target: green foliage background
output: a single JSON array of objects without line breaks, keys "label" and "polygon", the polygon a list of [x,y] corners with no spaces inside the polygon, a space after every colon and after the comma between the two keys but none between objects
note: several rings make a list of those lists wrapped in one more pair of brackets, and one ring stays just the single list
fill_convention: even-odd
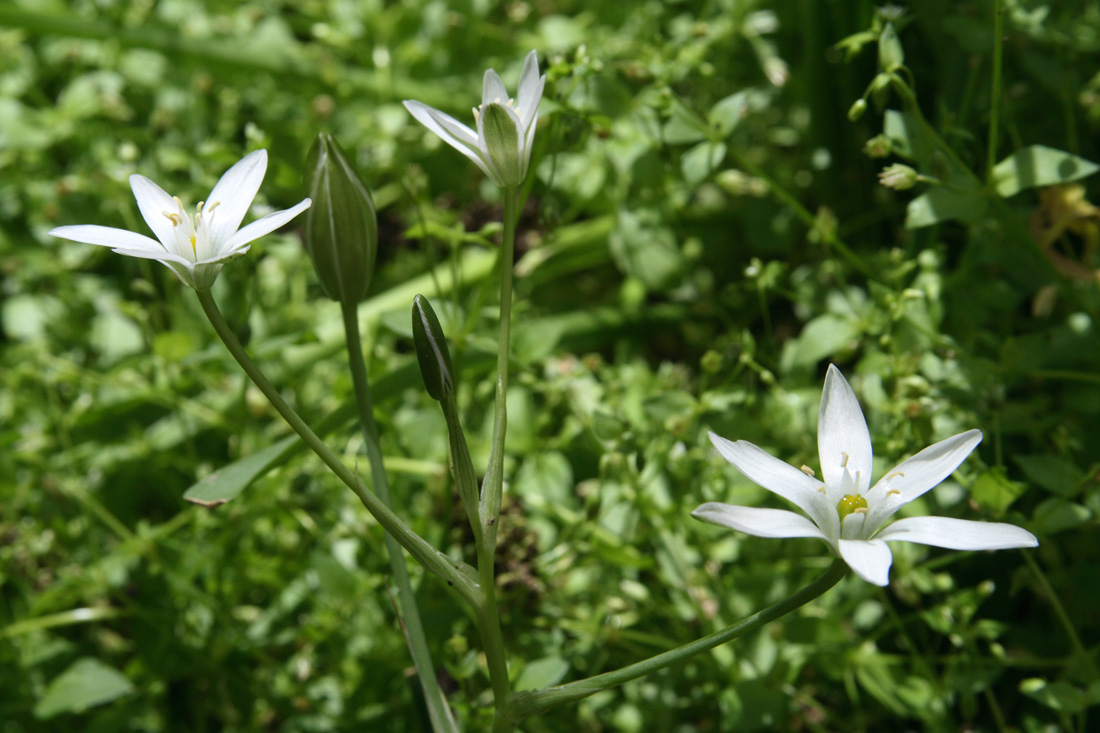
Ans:
[{"label": "green foliage background", "polygon": [[[825,364],[840,364],[862,399],[875,445],[877,475],[934,440],[977,426],[986,440],[953,478],[918,502],[915,511],[1018,523],[1040,536],[1038,551],[962,554],[898,543],[888,590],[850,578],[819,601],[750,638],[525,724],[525,730],[1084,730],[1100,694],[1097,672],[1100,468],[1100,217],[1087,211],[1098,184],[1085,177],[1077,217],[1064,218],[1070,193],[1026,191],[1002,199],[981,184],[990,164],[1035,144],[1100,161],[1100,12],[1089,2],[1005,2],[1000,143],[989,160],[994,3],[930,1],[880,9],[868,2],[559,2],[84,0],[0,5],[0,730],[412,730],[420,723],[390,590],[380,528],[315,460],[295,449],[233,501],[209,510],[182,501],[188,487],[289,434],[216,341],[192,295],[161,265],[47,237],[52,225],[94,223],[145,231],[126,179],[138,171],[193,205],[243,152],[265,146],[272,159],[255,211],[300,200],[305,153],[318,130],[333,131],[373,188],[380,218],[380,268],[366,305],[379,419],[399,512],[435,544],[461,555],[469,543],[447,473],[446,431],[414,372],[407,314],[413,293],[434,294],[464,376],[459,400],[477,464],[485,465],[489,445],[498,195],[473,167],[417,125],[399,103],[413,97],[467,120],[489,66],[513,89],[524,53],[535,47],[548,78],[521,222],[501,575],[505,630],[518,690],[605,671],[719,628],[807,583],[830,561],[819,542],[758,540],[694,522],[688,512],[704,500],[779,506],[715,455],[705,431],[752,441],[793,464],[816,466],[815,420]],[[353,463],[361,453],[336,306],[323,300],[292,226],[225,269],[213,293],[269,376],[310,420],[329,420],[329,438]],[[479,730],[490,696],[475,631],[455,597],[413,568],[435,657],[460,718]],[[892,19],[927,127],[887,127],[894,154],[875,161],[864,148],[903,101],[887,87],[870,93],[867,113],[850,123],[847,112],[879,72],[878,37]],[[907,204],[934,186],[899,192],[879,187],[874,174],[904,151],[922,174],[960,183],[932,208],[930,227],[906,228]]]}]

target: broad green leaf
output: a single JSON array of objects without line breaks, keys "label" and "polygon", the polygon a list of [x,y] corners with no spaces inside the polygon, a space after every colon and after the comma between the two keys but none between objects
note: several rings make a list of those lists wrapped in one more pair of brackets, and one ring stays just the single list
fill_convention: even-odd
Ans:
[{"label": "broad green leaf", "polygon": [[984,212],[987,206],[987,201],[979,192],[962,191],[945,187],[936,187],[910,201],[907,210],[905,225],[907,229],[916,229],[951,220],[970,222],[979,218]]},{"label": "broad green leaf", "polygon": [[824,358],[835,354],[847,348],[856,341],[860,332],[856,321],[833,314],[824,314],[808,322],[799,336],[785,344],[781,360],[782,370],[787,371],[793,368],[812,365]]},{"label": "broad green leaf", "polygon": [[569,671],[570,666],[562,657],[552,656],[536,660],[526,664],[514,685],[515,691],[537,690],[554,685],[561,681]]},{"label": "broad green leaf", "polygon": [[47,719],[63,713],[80,713],[92,707],[112,701],[132,692],[134,688],[130,681],[115,669],[93,658],[86,657],[78,660],[49,684],[45,693],[34,708],[34,714],[41,719]]},{"label": "broad green leaf", "polygon": [[1017,498],[1025,492],[1027,487],[1020,483],[1009,480],[1002,467],[994,467],[980,475],[971,488],[971,496],[979,505],[995,514],[1003,513]]},{"label": "broad green leaf", "polygon": [[1092,512],[1086,507],[1080,504],[1068,502],[1060,498],[1055,497],[1039,504],[1033,515],[1034,530],[1042,534],[1052,534],[1079,526],[1092,519]]},{"label": "broad green leaf", "polygon": [[709,123],[716,129],[720,136],[724,138],[731,134],[736,128],[747,111],[747,93],[739,92],[722,99],[713,106],[707,115]]},{"label": "broad green leaf", "polygon": [[999,195],[1006,198],[1014,195],[1027,188],[1047,186],[1078,180],[1093,174],[1100,169],[1100,165],[1064,151],[1040,145],[1033,145],[1018,150],[997,164],[992,171],[991,183]]},{"label": "broad green leaf", "polygon": [[675,107],[663,127],[664,142],[669,145],[678,145],[698,142],[706,139],[706,131],[701,129],[699,121],[679,107]]},{"label": "broad green leaf", "polygon": [[1073,462],[1063,457],[1050,455],[1020,455],[1013,458],[1031,482],[1063,497],[1068,498],[1076,494],[1084,480],[1080,471]]},{"label": "broad green leaf", "polygon": [[574,481],[572,468],[567,458],[559,452],[550,451],[536,453],[527,459],[520,468],[516,476],[514,489],[518,496],[527,499],[537,498],[536,503],[549,502],[557,504],[573,506],[577,501],[574,491]]},{"label": "broad green leaf", "polygon": [[651,290],[660,290],[670,286],[681,273],[684,263],[675,235],[655,211],[647,210],[632,211],[624,210],[620,212],[617,226],[610,239],[611,252],[616,263],[626,274],[636,278]]},{"label": "broad green leaf", "polygon": [[697,185],[703,181],[724,161],[727,150],[726,145],[721,142],[708,142],[701,142],[683,154],[681,161],[681,169],[686,182],[691,185]]}]

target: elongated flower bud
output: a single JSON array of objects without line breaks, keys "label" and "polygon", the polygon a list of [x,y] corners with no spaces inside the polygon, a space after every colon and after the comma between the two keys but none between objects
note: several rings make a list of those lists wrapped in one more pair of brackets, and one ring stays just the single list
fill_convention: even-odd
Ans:
[{"label": "elongated flower bud", "polygon": [[487,154],[498,175],[500,185],[507,187],[514,187],[522,183],[525,173],[518,116],[514,111],[499,103],[485,105],[480,114],[479,124]]},{"label": "elongated flower bud", "polygon": [[355,171],[343,150],[329,133],[320,133],[307,158],[307,182],[313,203],[306,220],[304,243],[326,296],[342,303],[358,303],[366,297],[375,264],[378,234],[375,207],[370,193]]},{"label": "elongated flower bud", "polygon": [[424,384],[430,396],[437,401],[453,396],[455,389],[453,369],[445,336],[435,313],[427,299],[421,295],[415,295],[412,308],[412,325],[415,348]]}]

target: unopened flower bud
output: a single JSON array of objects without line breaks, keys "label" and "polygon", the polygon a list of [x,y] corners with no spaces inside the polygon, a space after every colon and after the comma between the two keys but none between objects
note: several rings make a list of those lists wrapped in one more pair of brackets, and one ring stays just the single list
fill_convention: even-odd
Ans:
[{"label": "unopened flower bud", "polygon": [[878,175],[880,183],[885,187],[897,190],[906,190],[913,187],[919,179],[919,175],[917,171],[911,167],[903,164],[894,164],[882,170]]},{"label": "unopened flower bud", "polygon": [[879,61],[882,71],[889,73],[894,71],[904,64],[904,53],[899,39],[892,23],[886,23],[882,30],[879,40]]},{"label": "unopened flower bud", "polygon": [[371,194],[355,171],[343,150],[329,133],[320,133],[307,158],[307,183],[314,203],[307,216],[304,243],[326,296],[342,303],[358,303],[366,297],[375,265],[378,234],[376,214]]},{"label": "unopened flower bud", "polygon": [[867,141],[864,146],[863,151],[868,157],[875,158],[884,158],[889,156],[893,151],[893,145],[889,138],[884,134],[880,133]]},{"label": "unopened flower bud", "polygon": [[500,103],[495,102],[484,106],[480,114],[480,126],[488,156],[497,174],[500,185],[507,187],[514,187],[522,183],[524,176],[524,162],[521,150],[521,139],[515,113],[511,113]]},{"label": "unopened flower bud", "polygon": [[412,326],[414,342],[421,373],[425,386],[430,396],[437,401],[453,395],[455,390],[452,365],[445,336],[438,319],[427,299],[421,295],[415,295],[412,307]]},{"label": "unopened flower bud", "polygon": [[859,120],[865,113],[868,106],[866,100],[861,98],[855,101],[851,106],[848,112],[848,119],[853,122]]}]

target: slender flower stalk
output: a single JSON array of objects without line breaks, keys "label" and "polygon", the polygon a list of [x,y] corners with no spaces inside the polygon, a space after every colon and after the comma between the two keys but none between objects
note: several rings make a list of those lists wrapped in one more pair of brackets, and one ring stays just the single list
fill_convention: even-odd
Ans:
[{"label": "slender flower stalk", "polygon": [[311,200],[307,198],[289,209],[272,213],[240,229],[240,224],[251,205],[265,174],[267,163],[266,150],[257,150],[247,155],[228,170],[217,183],[206,200],[198,202],[193,215],[187,212],[181,200],[168,194],[149,178],[135,174],[129,178],[141,214],[156,238],[117,228],[94,225],[78,225],[55,227],[48,234],[73,241],[109,247],[116,253],[139,258],[156,260],[169,267],[184,284],[199,291],[208,291],[225,263],[245,254],[253,241],[279,228],[310,206]]},{"label": "slender flower stalk", "polygon": [[227,348],[248,376],[305,443],[313,450],[341,481],[351,489],[387,532],[427,570],[440,577],[476,610],[484,605],[484,595],[478,585],[476,571],[464,562],[452,559],[434,547],[411,529],[375,494],[363,485],[356,474],[346,467],[283,398],[252,360],[226,322],[210,292],[201,290],[196,292],[201,305],[211,324]]},{"label": "slender flower stalk", "polygon": [[725,628],[676,648],[619,669],[592,677],[536,691],[519,691],[513,695],[507,714],[515,721],[538,714],[553,706],[575,701],[675,664],[747,634],[791,612],[817,598],[833,587],[847,573],[842,560],[836,560],[820,578],[779,602],[753,614]]},{"label": "slender flower stalk", "polygon": [[416,120],[472,161],[499,186],[511,188],[520,185],[527,175],[538,115],[538,109],[545,83],[545,75],[540,77],[536,51],[532,50],[525,59],[516,97],[510,98],[500,76],[491,68],[484,73],[482,104],[473,109],[476,131],[447,114],[415,100],[405,100],[404,105]]},{"label": "slender flower stalk", "polygon": [[[403,616],[407,642],[415,665],[433,729],[437,733],[458,732],[459,728],[438,681],[416,599],[411,584],[402,547],[393,535],[386,531],[384,538]],[[354,300],[341,302],[348,351],[360,420],[369,459],[373,486],[378,496],[387,507],[393,509],[391,494],[381,452],[379,432],[374,417],[371,393],[359,332],[358,309]]]},{"label": "slender flower stalk", "polygon": [[982,433],[975,429],[945,439],[905,460],[871,487],[872,453],[870,436],[856,396],[838,369],[830,364],[819,411],[818,438],[822,481],[815,479],[811,469],[797,469],[773,457],[747,441],[729,441],[710,432],[711,441],[723,457],[754,482],[798,506],[808,517],[785,510],[738,506],[715,502],[705,503],[692,513],[696,518],[756,536],[776,538],[815,537],[823,540],[864,580],[885,587],[893,557],[886,541],[905,541],[958,550],[989,550],[1038,546],[1038,540],[1029,532],[1014,525],[925,516],[910,517],[886,524],[897,511],[949,477],[981,441]]}]

